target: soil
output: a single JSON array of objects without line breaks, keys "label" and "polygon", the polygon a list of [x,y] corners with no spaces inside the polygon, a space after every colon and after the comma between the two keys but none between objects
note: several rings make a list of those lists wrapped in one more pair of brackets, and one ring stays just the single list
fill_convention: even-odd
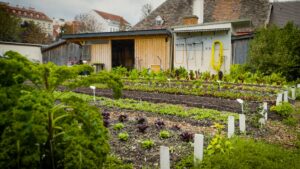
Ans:
[{"label": "soil", "polygon": [[[202,120],[197,120],[167,115],[161,115],[153,113],[112,108],[99,107],[102,111],[110,114],[110,124],[109,128],[111,136],[110,143],[112,153],[120,157],[124,162],[133,163],[134,167],[135,168],[139,169],[143,167],[155,168],[159,168],[159,146],[166,146],[170,148],[171,164],[174,168],[175,163],[182,158],[193,153],[193,148],[192,143],[188,143],[181,140],[180,135],[181,133],[186,131],[191,133],[204,134],[205,138],[205,148],[211,138],[215,135],[216,131],[212,126],[214,121]],[[289,128],[283,125],[279,122],[269,121],[265,127],[261,129],[256,128],[247,123],[247,135],[241,134],[240,137],[248,137],[266,141],[270,143],[280,144],[281,145],[288,148],[294,148],[297,140],[297,135],[293,132],[289,132]],[[159,136],[160,129],[155,126],[155,122],[158,118],[163,121],[165,126],[162,130],[167,130],[171,133],[172,137],[167,139],[161,139]],[[136,119],[139,117],[146,117],[148,128],[144,134],[138,131]],[[118,119],[121,114],[128,116],[128,121],[124,122],[125,128],[120,131],[113,130],[113,124],[119,123]],[[155,144],[154,147],[148,150],[142,148],[140,142],[145,139],[149,139],[153,140]],[[119,141],[118,134],[125,131],[129,134],[129,138],[127,142]],[[179,126],[181,130],[174,130],[174,125]],[[223,133],[226,137],[226,126]],[[238,123],[236,123],[236,132],[238,129]],[[237,131],[237,135],[239,135]]]},{"label": "soil", "polygon": [[[154,92],[132,91],[127,90],[123,90],[123,94],[122,98],[129,98],[137,100],[149,101],[155,103],[164,103],[177,104],[181,104],[192,107],[206,108],[213,109],[221,111],[227,111],[232,112],[241,113],[241,105],[235,100],[226,99],[213,97],[207,97],[188,95],[182,95],[162,93]],[[109,89],[96,89],[96,95],[99,96],[107,97],[112,98],[112,91]],[[255,112],[261,103],[255,102],[247,102],[249,108],[251,112]],[[73,91],[80,93],[88,94],[92,95],[93,94],[90,88],[79,88]],[[274,103],[272,103],[268,105],[272,105]]]}]

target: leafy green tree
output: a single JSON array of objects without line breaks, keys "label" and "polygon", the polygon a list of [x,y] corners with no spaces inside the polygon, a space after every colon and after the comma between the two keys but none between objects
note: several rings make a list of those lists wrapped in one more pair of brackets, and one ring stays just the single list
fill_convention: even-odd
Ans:
[{"label": "leafy green tree", "polygon": [[20,39],[19,35],[21,30],[20,31],[20,26],[21,20],[18,18],[14,16],[9,14],[5,9],[5,5],[1,5],[0,3],[0,40],[3,41],[20,41]]},{"label": "leafy green tree", "polygon": [[288,23],[284,28],[279,28],[275,26],[272,26],[268,28],[264,28],[259,30],[250,45],[250,50],[249,55],[248,66],[255,71],[259,71],[266,75],[269,75],[273,73],[280,73],[284,76],[289,80],[295,80],[300,77],[300,29],[292,23]]},{"label": "leafy green tree", "polygon": [[69,68],[65,66],[57,66],[51,63],[43,65],[32,63],[18,53],[9,51],[0,60],[1,69],[0,74],[0,103],[4,102],[3,106],[0,106],[0,123],[1,127],[0,154],[0,168],[47,168],[51,169],[68,168],[101,168],[109,151],[108,136],[107,130],[103,125],[102,117],[97,108],[89,105],[81,99],[74,97],[66,99],[58,100],[53,92],[63,84],[66,90],[70,90],[80,86],[87,85],[93,82],[98,82],[108,84],[115,92],[115,96],[120,96],[122,85],[119,78],[115,77],[107,72],[99,74],[93,74],[88,77],[78,77],[78,74],[84,70],[93,70],[90,66],[80,65]]},{"label": "leafy green tree", "polygon": [[33,22],[34,21],[29,21],[31,22],[24,22],[22,26],[22,30],[21,35],[22,42],[26,43],[43,44],[47,44],[51,42],[51,37],[47,35],[41,27]]}]

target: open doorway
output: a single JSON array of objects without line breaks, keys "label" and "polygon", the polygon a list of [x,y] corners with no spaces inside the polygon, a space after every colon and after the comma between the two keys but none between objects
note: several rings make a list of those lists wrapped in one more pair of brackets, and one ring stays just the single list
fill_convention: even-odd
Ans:
[{"label": "open doorway", "polygon": [[128,69],[133,69],[134,67],[134,40],[112,40],[112,67],[116,67],[120,66],[125,67]]}]

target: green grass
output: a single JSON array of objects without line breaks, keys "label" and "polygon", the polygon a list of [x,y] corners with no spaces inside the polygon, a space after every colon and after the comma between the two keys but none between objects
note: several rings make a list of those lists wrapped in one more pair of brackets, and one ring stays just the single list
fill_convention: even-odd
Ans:
[{"label": "green grass", "polygon": [[204,154],[204,159],[199,166],[193,168],[193,160],[192,156],[182,159],[179,163],[175,164],[177,169],[183,168],[204,169],[284,169],[282,168],[291,169],[300,169],[300,154],[299,150],[287,150],[279,146],[275,145],[268,144],[260,141],[255,141],[252,139],[231,138],[233,149],[230,153],[224,154],[220,153],[211,155]]},{"label": "green grass", "polygon": [[[188,108],[180,105],[176,105],[161,103],[152,103],[144,101],[139,101],[131,99],[121,99],[115,100],[103,97],[96,97],[96,100],[100,101],[100,104],[103,106],[113,108],[118,108],[132,110],[150,112],[159,114],[164,115],[172,115],[180,117],[184,117],[191,118],[197,120],[203,120],[205,119],[214,121],[219,122],[227,123],[228,116],[234,116],[236,120],[238,117],[239,119],[238,114],[230,112],[219,111],[210,109],[194,108]],[[93,100],[93,96],[71,92],[68,92],[60,96],[59,97],[60,92],[56,92],[56,95],[60,98],[75,96],[87,101],[91,101]]]}]

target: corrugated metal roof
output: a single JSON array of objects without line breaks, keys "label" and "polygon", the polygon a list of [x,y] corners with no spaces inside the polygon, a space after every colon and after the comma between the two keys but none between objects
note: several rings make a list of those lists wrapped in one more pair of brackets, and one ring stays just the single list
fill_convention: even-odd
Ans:
[{"label": "corrugated metal roof", "polygon": [[288,1],[286,2],[278,2],[272,3],[272,10],[270,19],[270,23],[278,26],[281,27],[285,26],[285,24],[289,21],[291,21],[296,25],[300,26],[300,1]]},{"label": "corrugated metal roof", "polygon": [[204,32],[219,31],[227,31],[231,29],[229,28],[213,28],[211,29],[198,29],[190,30],[192,29],[186,30],[176,30],[173,32],[177,33],[181,33],[196,32]]},{"label": "corrugated metal roof", "polygon": [[92,33],[74,34],[63,35],[62,38],[65,39],[69,39],[86,38],[93,38],[98,37],[96,38],[105,37],[115,37],[130,36],[134,36],[151,35],[171,35],[171,33],[169,30],[165,29],[160,29],[156,30],[146,30],[130,31],[112,32],[106,32]]},{"label": "corrugated metal roof", "polygon": [[42,49],[43,52],[51,49],[66,43],[66,40],[60,40],[58,41],[46,46],[43,46]]}]

